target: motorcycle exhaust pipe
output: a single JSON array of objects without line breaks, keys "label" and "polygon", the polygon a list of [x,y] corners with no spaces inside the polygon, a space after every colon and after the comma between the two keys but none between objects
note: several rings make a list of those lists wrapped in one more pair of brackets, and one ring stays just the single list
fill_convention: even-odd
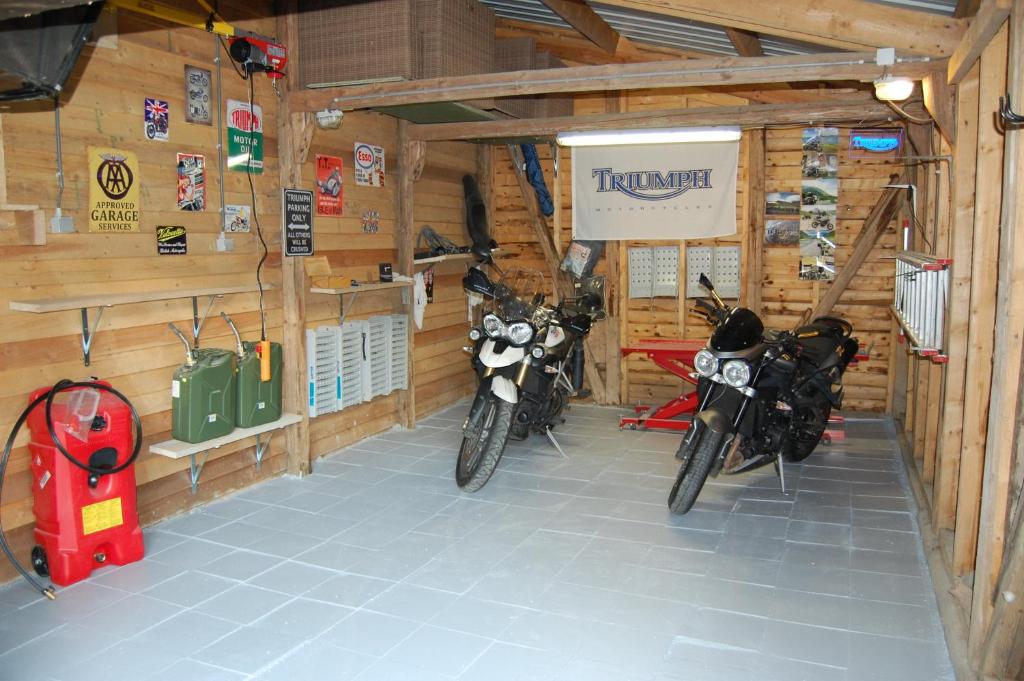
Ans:
[{"label": "motorcycle exhaust pipe", "polygon": [[575,392],[582,389],[584,381],[584,364],[585,360],[584,347],[582,339],[578,339],[575,344],[571,367],[572,379],[572,386]]},{"label": "motorcycle exhaust pipe", "polygon": [[169,322],[168,326],[175,335],[182,341],[185,346],[186,352],[186,358],[185,362],[186,366],[193,366],[195,363],[195,357],[191,346],[184,334],[171,322]]}]

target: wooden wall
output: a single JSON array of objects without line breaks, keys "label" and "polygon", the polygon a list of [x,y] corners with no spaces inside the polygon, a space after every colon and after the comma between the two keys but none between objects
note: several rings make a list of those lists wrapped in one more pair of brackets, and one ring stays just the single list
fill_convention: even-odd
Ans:
[{"label": "wooden wall", "polygon": [[955,140],[948,140],[929,128],[912,130],[920,155],[934,157],[917,169],[916,182],[922,191],[919,203],[928,206],[923,233],[915,233],[910,249],[952,259],[944,347],[949,362],[940,364],[910,353],[905,341],[893,339],[891,407],[903,435],[904,451],[920,510],[920,522],[953,657],[962,678],[1015,679],[1024,674],[1024,613],[1017,602],[1024,587],[1024,528],[1021,510],[1024,455],[1021,448],[1024,305],[1020,295],[1024,272],[1019,184],[1024,161],[1019,129],[1001,127],[996,109],[1000,95],[1008,91],[1015,100],[1024,95],[1021,48],[1024,37],[1024,5],[1016,1],[1009,21],[992,38],[956,90]]},{"label": "wooden wall", "polygon": [[[66,181],[63,210],[74,218],[77,234],[47,235],[46,246],[16,246],[12,233],[0,228],[0,355],[3,359],[0,422],[12,426],[32,390],[64,378],[99,376],[125,393],[142,416],[145,438],[136,469],[142,522],[148,523],[285,470],[284,435],[276,435],[259,472],[254,469],[252,439],[213,451],[202,473],[197,496],[191,494],[187,459],[175,461],[149,454],[148,444],[170,438],[170,379],[183,357],[182,345],[165,326],[170,320],[184,330],[192,323],[190,299],[107,308],[93,345],[91,367],[82,366],[79,311],[32,314],[9,310],[8,301],[110,292],[197,288],[254,283],[258,251],[256,234],[235,234],[233,252],[217,253],[214,242],[220,230],[216,127],[185,124],[183,70],[186,63],[214,70],[215,39],[199,30],[172,27],[137,15],[118,12],[113,47],[87,46],[62,107],[63,147]],[[345,218],[315,218],[315,248],[336,266],[363,267],[375,277],[378,262],[396,260],[396,209],[397,125],[393,119],[378,114],[349,114],[339,132],[315,132],[301,186],[313,190],[315,153],[339,154],[344,160]],[[438,269],[434,303],[428,306],[424,328],[416,333],[413,381],[421,396],[415,405],[419,416],[442,407],[471,390],[473,377],[459,350],[467,328],[459,268],[446,264]],[[39,204],[52,216],[55,198],[53,109],[35,104],[1,110],[0,125],[8,204]],[[87,145],[110,146],[136,152],[141,166],[141,229],[138,234],[90,235],[85,210],[88,198],[86,151]],[[459,243],[465,243],[461,175],[476,171],[475,148],[465,144],[431,144],[421,179],[416,184],[415,223],[430,224]],[[273,287],[281,282],[277,99],[265,77],[255,77],[256,102],[264,108],[265,171],[254,178],[260,221],[271,252],[262,277]],[[310,423],[312,458],[397,424],[399,392]],[[27,556],[31,541],[32,512],[26,429],[17,440],[3,492],[2,520],[19,556]],[[202,345],[233,348],[233,336],[216,315],[223,310],[231,315],[245,338],[259,338],[258,296],[240,293],[219,299],[202,335]],[[175,206],[175,152],[203,153],[207,161],[207,211],[200,213],[179,212]],[[383,145],[389,164],[386,189],[356,187],[352,173],[354,140]],[[241,27],[273,36],[276,26],[270,14],[269,3],[221,3],[221,13]],[[143,97],[163,98],[170,102],[170,141],[163,143],[144,139]],[[154,226],[184,224],[188,229],[188,255],[157,256]],[[401,303],[397,292],[361,295],[349,313],[352,318],[389,311]],[[337,298],[307,293],[307,326],[337,322]],[[278,287],[266,293],[268,337],[281,341],[281,293]],[[226,203],[249,204],[249,187],[244,173],[226,173]],[[224,59],[223,97],[247,100],[247,87]],[[363,234],[361,216],[367,208],[381,212],[380,233]],[[305,367],[286,367],[286,380],[305,381]],[[14,574],[5,562],[0,565],[0,582]]]},{"label": "wooden wall", "polygon": [[[887,309],[892,299],[891,259],[898,232],[892,224],[859,271],[854,283],[844,292],[835,311],[853,322],[864,349],[871,348],[871,359],[852,369],[846,376],[846,409],[884,411],[889,357],[890,324]],[[621,264],[617,290],[627,292],[629,246],[681,245],[679,298],[631,299],[618,297],[618,321],[622,347],[645,338],[706,338],[710,328],[701,319],[687,312],[694,304],[685,298],[685,245],[745,245],[750,227],[748,148],[751,133],[746,132],[741,143],[737,198],[737,235],[727,238],[678,242],[618,241],[618,260]],[[760,288],[766,326],[791,329],[828,288],[829,284],[803,281],[798,278],[798,247],[762,247],[763,276],[755,282],[751,270],[745,274],[742,289]],[[837,209],[838,266],[842,267],[867,214],[884,191],[890,173],[902,171],[902,165],[868,159],[850,159],[846,151],[849,129],[840,130],[840,203]],[[493,193],[496,238],[502,246],[502,262],[545,271],[542,253],[533,236],[517,182],[504,148],[496,148]],[[610,96],[577,96],[576,115],[602,113],[608,110],[639,111],[741,104],[746,101],[730,95],[680,91],[639,91]],[[800,191],[801,127],[767,130],[764,175],[765,191]],[[687,387],[642,356],[633,355],[622,360],[620,401],[627,404],[663,402]],[[572,170],[569,150],[561,150],[558,181],[556,185],[548,145],[537,145],[551,195],[560,197],[560,213],[555,230],[562,245],[571,239],[572,214],[571,197]],[[605,262],[600,263],[596,272],[606,273]]]}]

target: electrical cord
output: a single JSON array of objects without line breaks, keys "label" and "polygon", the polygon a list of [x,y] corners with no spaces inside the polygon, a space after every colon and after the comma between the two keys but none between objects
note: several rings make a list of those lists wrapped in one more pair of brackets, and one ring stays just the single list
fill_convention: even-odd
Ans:
[{"label": "electrical cord", "polygon": [[[110,386],[96,382],[77,382],[63,379],[55,384],[51,389],[32,400],[18,418],[5,444],[0,460],[0,500],[1,498],[6,471],[18,433],[33,410],[41,404],[45,403],[45,415],[48,431],[57,449],[69,462],[93,475],[109,475],[122,471],[134,463],[140,452],[142,441],[142,425],[139,415],[125,396]],[[110,469],[94,467],[83,463],[69,453],[61,443],[53,425],[51,412],[53,400],[56,394],[76,387],[96,389],[109,392],[129,406],[132,416],[135,433],[135,443],[131,456],[122,464]],[[52,600],[56,598],[53,585],[45,587],[33,576],[24,567],[16,557],[8,542],[0,522],[0,549],[22,577],[44,596]]]},{"label": "electrical cord", "polygon": [[250,114],[249,127],[249,151],[246,168],[246,173],[250,190],[251,200],[251,211],[263,252],[257,267],[256,277],[259,291],[259,299],[261,334],[261,341],[267,340],[264,302],[264,291],[261,276],[261,270],[268,256],[268,248],[262,232],[257,210],[255,188],[252,176],[252,167],[254,151],[254,120],[255,116],[254,107],[254,85],[251,74],[248,78],[249,90],[249,110]]}]

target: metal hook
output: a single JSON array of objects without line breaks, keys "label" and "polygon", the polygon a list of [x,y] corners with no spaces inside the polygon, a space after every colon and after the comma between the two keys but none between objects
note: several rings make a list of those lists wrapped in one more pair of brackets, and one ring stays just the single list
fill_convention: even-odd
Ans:
[{"label": "metal hook", "polygon": [[1019,125],[1024,123],[1024,116],[1013,111],[1009,92],[999,98],[999,113],[1004,123],[1008,125]]}]

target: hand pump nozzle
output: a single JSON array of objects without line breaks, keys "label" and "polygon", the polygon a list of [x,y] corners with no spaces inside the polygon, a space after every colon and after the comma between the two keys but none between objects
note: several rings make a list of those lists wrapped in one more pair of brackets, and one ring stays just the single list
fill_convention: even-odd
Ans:
[{"label": "hand pump nozzle", "polygon": [[223,320],[228,324],[236,339],[236,345],[237,353],[240,359],[244,356],[245,352],[240,336],[239,332],[231,319],[225,312],[221,312],[220,315]]},{"label": "hand pump nozzle", "polygon": [[172,322],[168,322],[168,326],[174,334],[178,336],[180,340],[184,343],[186,350],[186,366],[193,366],[195,363],[195,359],[193,350],[187,339],[181,331]]}]

